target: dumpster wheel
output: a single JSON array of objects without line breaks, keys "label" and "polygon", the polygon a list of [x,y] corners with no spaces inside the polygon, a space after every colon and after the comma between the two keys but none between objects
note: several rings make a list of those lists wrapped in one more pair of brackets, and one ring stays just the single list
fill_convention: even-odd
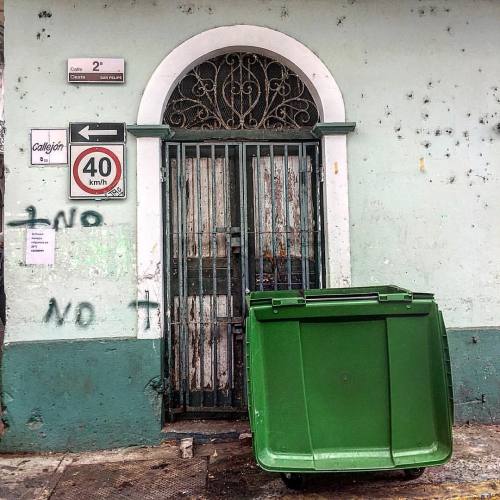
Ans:
[{"label": "dumpster wheel", "polygon": [[422,468],[418,468],[404,469],[405,479],[407,480],[411,480],[419,478],[424,473],[425,469],[423,466]]},{"label": "dumpster wheel", "polygon": [[303,488],[305,484],[305,478],[303,474],[295,473],[281,473],[281,477],[283,481],[287,488],[295,490],[299,490]]}]

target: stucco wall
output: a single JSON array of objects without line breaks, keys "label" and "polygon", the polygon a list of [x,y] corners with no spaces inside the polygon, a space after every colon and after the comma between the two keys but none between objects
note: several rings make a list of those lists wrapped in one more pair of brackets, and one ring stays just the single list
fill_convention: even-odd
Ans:
[{"label": "stucco wall", "polygon": [[[15,0],[6,4],[6,115],[8,134],[6,149],[7,180],[6,221],[26,219],[26,206],[36,206],[37,216],[53,220],[60,211],[77,210],[74,227],[58,231],[56,265],[50,269],[27,267],[23,264],[24,228],[6,228],[7,341],[136,335],[135,311],[127,305],[135,298],[135,239],[136,235],[135,140],[130,135],[127,146],[128,168],[128,200],[102,203],[69,201],[67,167],[29,168],[28,132],[30,127],[64,127],[71,121],[98,120],[135,122],[141,93],[154,69],[171,49],[194,34],[217,25],[244,23],[268,26],[293,36],[317,53],[329,68],[344,94],[347,120],[357,121],[357,131],[348,138],[349,186],[353,285],[393,282],[410,288],[435,292],[449,326],[460,327],[499,325],[500,298],[499,153],[500,60],[498,56],[500,3],[492,1],[432,1],[270,2],[192,2],[92,0],[85,2]],[[127,66],[127,84],[108,86],[67,85],[65,71],[67,57],[92,56],[124,56]],[[63,326],[42,322],[51,298],[55,298],[61,311],[70,301],[72,305]],[[95,310],[95,321],[85,328],[75,324],[75,308],[79,302],[90,302]],[[78,219],[85,210],[97,210],[103,217],[102,227],[83,228]]]},{"label": "stucco wall", "polygon": [[[292,36],[314,51],[330,70],[344,95],[347,120],[357,122],[356,131],[348,137],[349,197],[351,222],[352,284],[393,283],[420,291],[434,291],[448,326],[463,329],[449,331],[458,419],[498,420],[498,327],[500,323],[500,177],[500,57],[500,3],[494,0],[372,1],[243,1],[89,0],[81,3],[56,0],[6,0],[6,223],[27,219],[27,207],[35,207],[37,217],[57,221],[56,264],[53,268],[24,266],[25,227],[5,227],[6,261],[7,323],[2,382],[3,421],[9,426],[0,446],[6,450],[104,447],[158,441],[161,421],[156,393],[161,390],[161,347],[159,342],[137,340],[136,311],[128,305],[136,299],[136,233],[136,174],[136,140],[130,136],[127,145],[128,173],[126,201],[68,201],[68,167],[29,168],[29,129],[35,127],[65,127],[72,121],[115,121],[135,123],[141,95],[154,69],[174,47],[192,36],[212,27],[244,23],[270,27]],[[126,85],[67,85],[66,62],[69,57],[125,57]],[[87,228],[82,214],[90,210],[98,212],[103,224]],[[62,324],[46,314],[57,306]],[[101,337],[131,337],[131,341],[95,340]],[[94,338],[83,342],[53,342]]]},{"label": "stucco wall", "polygon": [[160,366],[160,353],[162,348],[158,340],[103,339],[96,341],[84,341],[62,342],[58,341],[13,343],[7,346],[3,354],[2,401],[4,409],[0,423],[0,428],[5,425],[5,434],[0,433],[0,452],[28,450],[65,450],[110,448],[131,445],[157,444],[160,439],[162,404]]}]

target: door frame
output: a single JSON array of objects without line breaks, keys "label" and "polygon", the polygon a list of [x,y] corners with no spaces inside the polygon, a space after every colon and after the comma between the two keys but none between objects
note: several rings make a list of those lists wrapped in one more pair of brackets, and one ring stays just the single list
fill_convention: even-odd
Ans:
[{"label": "door frame", "polygon": [[[153,73],[145,89],[138,111],[137,125],[157,126],[162,124],[163,112],[173,89],[184,74],[202,61],[231,50],[245,50],[258,52],[281,61],[292,68],[303,80],[314,99],[322,122],[345,122],[344,102],[339,88],[327,67],[309,48],[288,35],[265,27],[246,25],[234,25],[210,29],[192,37],[175,48],[166,56]],[[161,187],[162,137],[157,135],[137,138],[137,301],[144,301],[146,297],[151,306],[138,309],[137,337],[143,339],[162,338],[164,325],[163,262],[163,232]],[[326,286],[350,286],[351,276],[347,164],[346,135],[326,135],[321,138],[322,162],[325,168],[325,181],[323,185],[325,238]]]}]

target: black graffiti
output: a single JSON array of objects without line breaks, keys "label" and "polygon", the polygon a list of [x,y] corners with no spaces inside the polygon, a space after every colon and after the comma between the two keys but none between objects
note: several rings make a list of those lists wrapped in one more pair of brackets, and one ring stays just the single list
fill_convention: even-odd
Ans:
[{"label": "black graffiti", "polygon": [[93,323],[95,318],[95,311],[93,306],[88,302],[82,302],[77,305],[75,319],[75,323],[79,326],[83,327],[87,327]]},{"label": "black graffiti", "polygon": [[44,317],[43,321],[47,323],[51,320],[52,316],[55,315],[56,323],[58,326],[62,326],[64,324],[67,315],[71,307],[71,303],[67,304],[62,315],[61,314],[57,302],[55,298],[51,298],[49,301],[49,306],[47,311]]},{"label": "black graffiti", "polygon": [[54,218],[53,227],[56,231],[59,229],[59,225],[61,218],[66,228],[71,227],[69,228],[73,227],[74,223],[74,218],[76,213],[76,209],[75,208],[71,208],[69,212],[70,213],[69,217],[69,221],[66,217],[66,212],[61,210],[62,211],[58,212]]},{"label": "black graffiti", "polygon": [[[44,323],[48,323],[54,317],[57,326],[63,326],[67,319],[70,310],[72,306],[71,302],[67,303],[62,313],[59,308],[57,301],[54,297],[49,300],[49,306],[47,311],[43,318]],[[86,328],[94,322],[95,318],[95,311],[93,305],[87,302],[80,302],[75,309],[74,323],[78,326],[84,328]]]},{"label": "black graffiti", "polygon": [[[30,228],[33,228],[41,224],[51,226],[51,221],[47,218],[37,218],[37,213],[36,209],[32,204],[25,209],[28,214],[28,218],[8,222],[7,225],[12,227],[21,226],[26,226]],[[60,227],[71,228],[74,226],[77,209],[75,208],[70,208],[68,218],[65,210],[60,210],[55,216],[53,220],[52,226],[57,232]],[[80,223],[82,227],[95,227],[103,225],[103,216],[99,212],[92,210],[88,210],[81,213],[80,218]]]},{"label": "black graffiti", "polygon": [[36,208],[31,205],[26,208],[26,210],[28,213],[28,219],[24,220],[12,221],[7,224],[9,226],[14,226],[12,227],[25,225],[30,228],[34,228],[36,224],[50,225],[50,220],[48,219],[36,218]]},{"label": "black graffiti", "polygon": [[81,224],[84,227],[94,227],[102,225],[103,220],[101,214],[95,211],[90,210],[82,213],[80,218]]},{"label": "black graffiti", "polygon": [[149,330],[151,326],[150,321],[150,308],[159,308],[159,303],[149,300],[149,291],[145,290],[146,300],[136,300],[129,303],[129,307],[133,307],[138,309],[141,308],[146,310],[146,317],[145,330]]},{"label": "black graffiti", "polygon": [[[43,318],[43,322],[48,323],[53,319],[58,327],[68,323],[70,312],[72,308],[72,302],[68,302],[62,312],[55,298],[50,298],[48,308]],[[86,328],[93,324],[96,318],[95,307],[89,302],[79,302],[74,309],[74,322],[78,327]],[[150,301],[149,296],[149,291],[145,291],[145,300],[134,300],[129,303],[127,307],[146,310],[146,321],[144,327],[145,331],[151,329],[150,314],[150,310],[158,308],[160,304],[154,301]]]}]

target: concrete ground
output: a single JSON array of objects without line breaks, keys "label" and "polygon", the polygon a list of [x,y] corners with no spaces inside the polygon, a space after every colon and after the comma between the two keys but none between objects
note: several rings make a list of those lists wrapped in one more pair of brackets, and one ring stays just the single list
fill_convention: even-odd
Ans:
[{"label": "concrete ground", "polygon": [[0,499],[10,499],[137,499],[196,498],[202,499],[299,497],[308,498],[500,498],[500,425],[457,426],[454,431],[454,457],[444,466],[427,469],[423,476],[413,481],[405,481],[401,471],[348,474],[314,474],[307,477],[305,489],[300,492],[288,490],[281,481],[279,475],[264,472],[255,464],[248,439],[226,443],[201,444],[195,447],[194,458],[181,459],[178,445],[172,441],[154,448],[132,448],[100,452],[23,455],[0,455]]}]

